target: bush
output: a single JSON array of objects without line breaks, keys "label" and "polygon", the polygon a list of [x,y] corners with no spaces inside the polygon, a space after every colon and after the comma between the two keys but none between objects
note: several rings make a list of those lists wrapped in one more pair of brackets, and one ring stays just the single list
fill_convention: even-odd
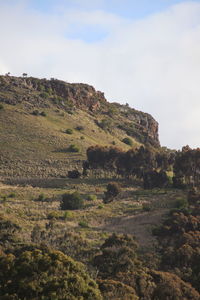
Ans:
[{"label": "bush", "polygon": [[72,144],[68,147],[68,151],[71,152],[78,153],[80,151],[79,147],[74,144]]},{"label": "bush", "polygon": [[110,130],[112,127],[112,123],[110,119],[104,119],[102,120],[99,122],[100,121],[96,121],[97,124],[101,129],[106,130]]},{"label": "bush", "polygon": [[87,222],[83,220],[79,222],[79,226],[83,228],[89,228],[89,226]]},{"label": "bush", "polygon": [[147,211],[145,212],[151,211],[151,208],[149,204],[145,203],[142,205],[142,207],[143,211]]},{"label": "bush", "polygon": [[65,130],[65,133],[69,134],[73,134],[73,130],[69,128]]},{"label": "bush", "polygon": [[71,170],[73,171],[68,171],[68,178],[76,179],[80,178],[81,174],[78,170]]},{"label": "bush", "polygon": [[81,209],[83,206],[83,199],[79,193],[77,192],[73,192],[75,193],[67,193],[63,194],[61,202],[60,207],[62,210],[72,210]]},{"label": "bush", "polygon": [[84,265],[63,254],[62,252],[53,250],[43,247],[26,246],[19,249],[19,247],[14,255],[9,253],[0,257],[0,287],[0,299],[19,300],[19,299],[40,300],[44,299],[59,300],[67,299],[73,300],[77,299],[90,300],[102,300],[101,295],[96,283],[91,279]]},{"label": "bush", "polygon": [[36,200],[39,201],[45,201],[46,198],[44,194],[40,194]]},{"label": "bush", "polygon": [[65,211],[63,215],[63,219],[65,220],[69,219],[73,219],[73,213],[69,211]]},{"label": "bush", "polygon": [[41,94],[40,92],[40,97],[44,98],[48,98],[49,96],[50,95],[46,92],[42,92]]},{"label": "bush", "polygon": [[107,186],[107,190],[104,194],[104,203],[107,203],[112,201],[113,199],[114,198],[120,193],[121,189],[119,185],[120,184],[114,183],[109,183]]},{"label": "bush", "polygon": [[181,199],[177,199],[175,203],[175,208],[179,208],[178,209],[184,208],[188,206],[188,201],[186,199],[182,198]]},{"label": "bush", "polygon": [[8,197],[11,198],[15,198],[16,196],[17,195],[13,192],[9,194]]},{"label": "bush", "polygon": [[79,131],[83,131],[84,129],[84,127],[82,126],[77,126],[75,129]]},{"label": "bush", "polygon": [[169,178],[166,173],[167,172],[161,171],[160,172],[154,171],[144,172],[143,177],[144,189],[162,188],[169,186]]},{"label": "bush", "polygon": [[40,114],[38,110],[34,110],[32,113],[32,115],[39,116],[39,114]]},{"label": "bush", "polygon": [[99,209],[103,209],[104,207],[101,203],[97,208]]},{"label": "bush", "polygon": [[39,114],[42,116],[46,117],[47,116],[46,112],[43,111]]},{"label": "bush", "polygon": [[4,107],[1,103],[0,105],[0,109],[1,111]]},{"label": "bush", "polygon": [[133,144],[132,140],[129,138],[127,137],[123,139],[122,142],[130,146],[134,145]]},{"label": "bush", "polygon": [[97,196],[92,194],[89,195],[88,194],[86,199],[89,201],[95,201],[97,198]]},{"label": "bush", "polygon": [[61,217],[59,213],[60,212],[54,211],[53,211],[49,213],[47,217],[49,220],[55,219],[59,219]]}]

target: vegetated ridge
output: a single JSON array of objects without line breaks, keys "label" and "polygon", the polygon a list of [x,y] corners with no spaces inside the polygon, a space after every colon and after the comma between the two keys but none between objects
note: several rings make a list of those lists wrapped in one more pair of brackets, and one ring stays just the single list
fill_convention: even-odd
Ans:
[{"label": "vegetated ridge", "polygon": [[127,105],[121,105],[117,103],[109,103],[105,98],[103,93],[95,90],[92,86],[86,84],[76,83],[71,84],[66,82],[55,79],[40,79],[28,77],[0,76],[0,102],[2,109],[0,109],[0,139],[1,143],[0,152],[0,177],[63,177],[70,168],[73,169],[79,166],[81,160],[85,158],[87,148],[92,145],[96,145],[109,146],[114,145],[124,150],[144,144],[148,144],[156,148],[160,146],[158,135],[158,124],[151,115],[136,110],[131,108]]}]

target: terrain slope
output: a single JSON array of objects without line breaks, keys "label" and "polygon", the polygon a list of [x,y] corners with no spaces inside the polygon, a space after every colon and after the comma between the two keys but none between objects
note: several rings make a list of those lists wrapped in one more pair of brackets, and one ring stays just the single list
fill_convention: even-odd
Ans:
[{"label": "terrain slope", "polygon": [[[95,90],[93,87],[86,84],[74,83],[72,84],[52,78],[51,80],[26,77],[0,76],[0,178],[6,178],[61,177],[66,176],[68,170],[76,168],[80,169],[83,161],[86,156],[86,149],[91,145],[114,146],[126,150],[130,149],[130,146],[136,147],[142,144],[149,144],[155,147],[159,147],[158,130],[158,124],[149,114],[141,112],[131,108],[127,105],[122,105],[115,103],[109,103],[105,98],[103,93]],[[123,142],[123,138],[129,138],[129,145]]]}]

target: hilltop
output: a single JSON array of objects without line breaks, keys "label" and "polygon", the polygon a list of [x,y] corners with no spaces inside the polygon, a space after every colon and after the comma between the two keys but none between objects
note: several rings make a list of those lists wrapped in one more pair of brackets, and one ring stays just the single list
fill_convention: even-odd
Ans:
[{"label": "hilltop", "polygon": [[[113,146],[126,150],[132,147],[136,147],[142,144],[148,144],[155,148],[160,146],[158,135],[158,124],[151,115],[117,103],[109,103],[102,92],[96,90],[90,85],[78,83],[70,83],[52,78],[51,80],[28,77],[0,76],[0,139],[1,143],[0,152],[0,177],[61,177],[66,176],[68,169],[80,168],[82,160],[85,158],[87,148],[92,145]],[[128,138],[128,142],[124,143],[123,138]],[[72,146],[72,151],[68,151],[71,144]]]}]

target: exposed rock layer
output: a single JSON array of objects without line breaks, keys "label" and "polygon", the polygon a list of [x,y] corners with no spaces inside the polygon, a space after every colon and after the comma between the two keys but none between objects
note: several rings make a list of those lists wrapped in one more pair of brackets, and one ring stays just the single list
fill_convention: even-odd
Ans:
[{"label": "exposed rock layer", "polygon": [[[24,108],[31,109],[47,108],[53,105],[60,109],[67,111],[72,111],[78,108],[88,111],[97,112],[104,114],[109,113],[109,110],[113,108],[117,108],[118,116],[113,115],[111,117],[114,121],[114,125],[125,131],[127,135],[134,137],[140,142],[144,144],[148,143],[155,147],[159,147],[160,145],[158,135],[158,124],[151,115],[133,109],[126,105],[122,105],[115,103],[111,104],[104,98],[104,93],[97,91],[90,85],[79,83],[69,83],[55,79],[47,80],[28,77],[0,76],[0,102],[4,102],[10,105],[23,104]],[[120,120],[120,114],[127,119],[127,123],[123,121],[121,124]],[[118,126],[117,124],[116,120],[119,120]]]}]

